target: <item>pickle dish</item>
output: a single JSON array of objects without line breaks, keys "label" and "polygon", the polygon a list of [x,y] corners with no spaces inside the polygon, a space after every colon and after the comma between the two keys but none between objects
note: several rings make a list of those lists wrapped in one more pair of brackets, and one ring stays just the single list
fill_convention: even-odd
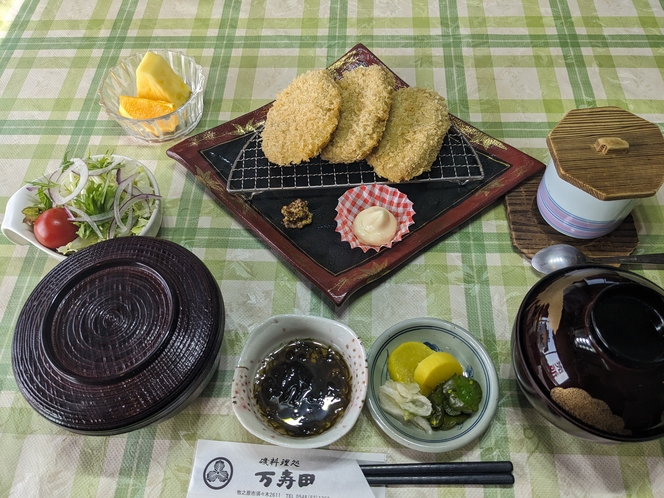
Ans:
[{"label": "pickle dish", "polygon": [[[480,342],[464,329],[452,323],[439,319],[422,317],[403,321],[391,327],[378,337],[370,349],[368,356],[369,378],[367,397],[367,405],[375,423],[393,440],[409,448],[423,452],[441,453],[458,449],[471,443],[482,435],[489,426],[496,412],[499,392],[497,374],[492,360]],[[447,430],[435,429],[428,432],[423,428],[412,423],[407,423],[390,413],[381,405],[379,395],[381,386],[391,379],[388,370],[388,356],[400,345],[410,341],[424,343],[435,351],[442,351],[451,354],[460,364],[463,369],[463,376],[471,378],[481,386],[482,395],[477,411],[459,425]]]},{"label": "pickle dish", "polygon": [[[368,371],[364,347],[354,331],[342,323],[320,317],[293,315],[279,315],[271,318],[260,324],[251,332],[241,353],[236,366],[232,383],[232,406],[236,416],[246,430],[262,440],[282,447],[308,449],[328,446],[349,432],[359,417],[365,401]],[[337,396],[337,387],[342,383],[335,377],[324,395],[320,395],[313,383],[320,375],[329,375],[328,371],[316,370],[316,357],[299,360],[303,351],[289,357],[294,359],[274,366],[271,362],[277,362],[281,352],[296,342],[305,352],[311,343],[316,343],[318,348],[309,348],[315,352],[324,351],[346,364],[351,385]],[[279,410],[272,411],[262,403],[261,392],[277,376],[276,372],[290,372],[285,383],[287,394],[276,393],[275,397],[279,399]],[[343,408],[332,415],[328,408],[338,402],[333,397],[344,399]],[[274,367],[269,376],[262,375],[269,367]],[[318,422],[327,419],[326,426]]]}]

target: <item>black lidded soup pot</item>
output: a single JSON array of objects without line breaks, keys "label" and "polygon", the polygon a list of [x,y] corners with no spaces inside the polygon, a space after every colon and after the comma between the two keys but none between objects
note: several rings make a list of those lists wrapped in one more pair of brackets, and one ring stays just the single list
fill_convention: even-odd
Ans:
[{"label": "black lidded soup pot", "polygon": [[535,284],[524,299],[515,319],[512,341],[512,355],[517,381],[525,395],[538,412],[555,425],[571,434],[594,442],[605,443],[649,441],[664,436],[664,290],[647,279],[632,272],[608,266],[576,266],[551,273]]}]

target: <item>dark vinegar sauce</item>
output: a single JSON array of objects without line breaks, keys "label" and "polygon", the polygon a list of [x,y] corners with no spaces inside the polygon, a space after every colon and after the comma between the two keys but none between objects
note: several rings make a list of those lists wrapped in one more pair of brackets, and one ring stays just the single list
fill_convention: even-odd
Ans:
[{"label": "dark vinegar sauce", "polygon": [[330,347],[310,339],[297,340],[288,343],[269,355],[259,366],[254,381],[254,394],[259,410],[273,428],[282,434],[299,437],[317,435],[332,427],[343,414],[350,400],[352,388],[349,368],[340,353]]}]

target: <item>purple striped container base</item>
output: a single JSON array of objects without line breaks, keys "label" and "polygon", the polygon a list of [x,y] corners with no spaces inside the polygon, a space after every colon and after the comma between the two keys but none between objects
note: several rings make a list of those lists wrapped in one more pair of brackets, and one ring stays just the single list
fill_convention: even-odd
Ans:
[{"label": "purple striped container base", "polygon": [[542,216],[547,223],[562,234],[572,237],[582,239],[594,239],[608,234],[620,225],[623,219],[607,221],[595,221],[586,219],[573,214],[563,208],[553,199],[548,190],[544,181],[539,184],[536,198],[539,211]]}]

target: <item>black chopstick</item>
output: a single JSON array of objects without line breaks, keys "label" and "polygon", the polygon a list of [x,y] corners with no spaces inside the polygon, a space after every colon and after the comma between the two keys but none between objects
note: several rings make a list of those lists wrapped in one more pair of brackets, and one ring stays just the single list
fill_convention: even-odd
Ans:
[{"label": "black chopstick", "polygon": [[514,476],[510,473],[489,473],[487,474],[470,474],[448,475],[403,475],[365,476],[369,485],[510,485],[514,483]]},{"label": "black chopstick", "polygon": [[369,485],[471,485],[510,485],[514,483],[514,478],[512,474],[513,466],[510,461],[499,461],[495,462],[439,462],[396,464],[371,464],[359,465]]},{"label": "black chopstick", "polygon": [[474,462],[437,462],[394,464],[361,464],[360,467],[365,476],[417,475],[447,475],[508,473],[513,471],[513,463],[509,461],[500,461],[490,462],[476,461]]}]

